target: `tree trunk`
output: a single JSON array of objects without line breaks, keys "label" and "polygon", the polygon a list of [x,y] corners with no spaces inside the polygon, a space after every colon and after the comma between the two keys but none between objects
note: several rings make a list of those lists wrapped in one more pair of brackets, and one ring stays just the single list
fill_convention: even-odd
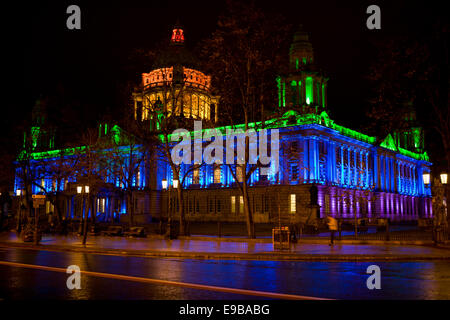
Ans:
[{"label": "tree trunk", "polygon": [[250,239],[254,239],[255,237],[254,225],[253,218],[253,213],[250,207],[249,202],[248,188],[246,179],[243,179],[243,193],[244,207],[244,211],[246,218],[248,236]]},{"label": "tree trunk", "polygon": [[129,224],[131,228],[134,224],[134,208],[133,199],[133,195],[131,191],[127,191],[127,205],[129,220]]},{"label": "tree trunk", "polygon": [[84,220],[83,231],[83,240],[82,244],[85,245],[86,245],[87,235],[88,223],[89,205],[89,194],[88,194],[86,203],[85,208]]},{"label": "tree trunk", "polygon": [[61,211],[62,213],[62,211],[60,207],[59,197],[60,193],[58,191],[55,196],[55,204],[54,202],[55,212],[56,213],[55,216],[56,216],[58,221],[58,225],[60,225],[62,220]]},{"label": "tree trunk", "polygon": [[39,241],[39,230],[38,232],[39,224],[39,218],[40,214],[39,207],[34,209],[35,217],[34,235],[34,244],[37,245],[38,245]]},{"label": "tree trunk", "polygon": [[[444,193],[446,197],[447,219],[447,237],[450,241],[450,210],[449,206],[450,202],[450,187],[447,180],[447,184],[445,186],[444,184],[445,190],[446,192]],[[447,175],[450,175],[450,154],[447,154]]]},{"label": "tree trunk", "polygon": [[177,195],[179,207],[179,224],[180,222],[179,231],[179,235],[184,236],[185,234],[185,219],[184,214],[183,195],[182,190],[181,183],[179,183],[179,187],[177,189]]}]

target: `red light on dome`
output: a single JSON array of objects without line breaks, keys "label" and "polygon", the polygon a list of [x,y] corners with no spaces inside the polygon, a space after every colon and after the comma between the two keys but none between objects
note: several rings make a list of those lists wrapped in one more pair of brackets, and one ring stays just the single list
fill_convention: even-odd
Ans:
[{"label": "red light on dome", "polygon": [[184,42],[184,34],[183,29],[173,29],[171,40],[171,41],[176,43],[180,43]]}]

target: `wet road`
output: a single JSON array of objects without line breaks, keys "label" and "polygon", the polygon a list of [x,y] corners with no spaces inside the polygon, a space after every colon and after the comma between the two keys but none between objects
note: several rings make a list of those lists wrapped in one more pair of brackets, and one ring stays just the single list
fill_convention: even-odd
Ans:
[{"label": "wet road", "polygon": [[[267,261],[231,261],[179,259],[162,259],[97,255],[81,253],[57,252],[7,248],[0,248],[0,261],[6,261],[62,268],[66,268],[70,265],[78,265],[81,270],[198,284],[279,293],[337,299],[450,299],[450,261],[401,262],[311,262]],[[70,275],[64,273],[0,265],[0,299],[252,299],[259,298],[255,296],[219,292],[214,290],[201,290],[169,285],[143,283],[84,275],[81,275],[81,289],[68,290],[65,282]],[[366,280],[370,275],[365,272],[370,264],[377,264],[381,269],[381,290],[369,290],[366,286]]]}]

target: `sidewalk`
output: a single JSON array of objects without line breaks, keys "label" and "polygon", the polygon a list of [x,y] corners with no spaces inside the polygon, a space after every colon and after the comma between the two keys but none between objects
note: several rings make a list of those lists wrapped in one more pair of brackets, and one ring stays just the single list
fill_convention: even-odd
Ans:
[{"label": "sidewalk", "polygon": [[291,249],[281,251],[273,249],[272,243],[265,241],[253,241],[246,239],[236,239],[185,237],[184,239],[170,240],[154,238],[145,238],[141,239],[117,237],[89,236],[86,247],[81,244],[81,238],[77,236],[44,236],[42,240],[38,246],[23,242],[12,232],[0,233],[0,247],[10,247],[57,251],[82,252],[102,254],[141,256],[150,257],[170,257],[196,259],[227,259],[258,260],[321,260],[354,261],[395,260],[399,261],[414,260],[435,260],[450,259],[450,248],[446,247],[420,246],[416,245],[370,244],[347,244],[337,241],[335,246],[329,246],[328,242],[322,243],[310,243],[306,241],[291,245]]}]

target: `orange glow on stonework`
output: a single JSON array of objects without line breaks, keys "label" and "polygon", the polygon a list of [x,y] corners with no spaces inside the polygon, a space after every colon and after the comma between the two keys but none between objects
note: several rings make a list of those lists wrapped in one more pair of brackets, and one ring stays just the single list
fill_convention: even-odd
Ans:
[{"label": "orange glow on stonework", "polygon": [[[162,86],[165,84],[169,84],[172,82],[173,74],[173,67],[168,68],[164,68],[156,69],[148,73],[142,73],[142,78],[143,84],[145,88]],[[187,86],[209,90],[211,83],[211,77],[206,75],[199,71],[193,69],[187,68],[183,68],[184,74],[184,79]]]}]

